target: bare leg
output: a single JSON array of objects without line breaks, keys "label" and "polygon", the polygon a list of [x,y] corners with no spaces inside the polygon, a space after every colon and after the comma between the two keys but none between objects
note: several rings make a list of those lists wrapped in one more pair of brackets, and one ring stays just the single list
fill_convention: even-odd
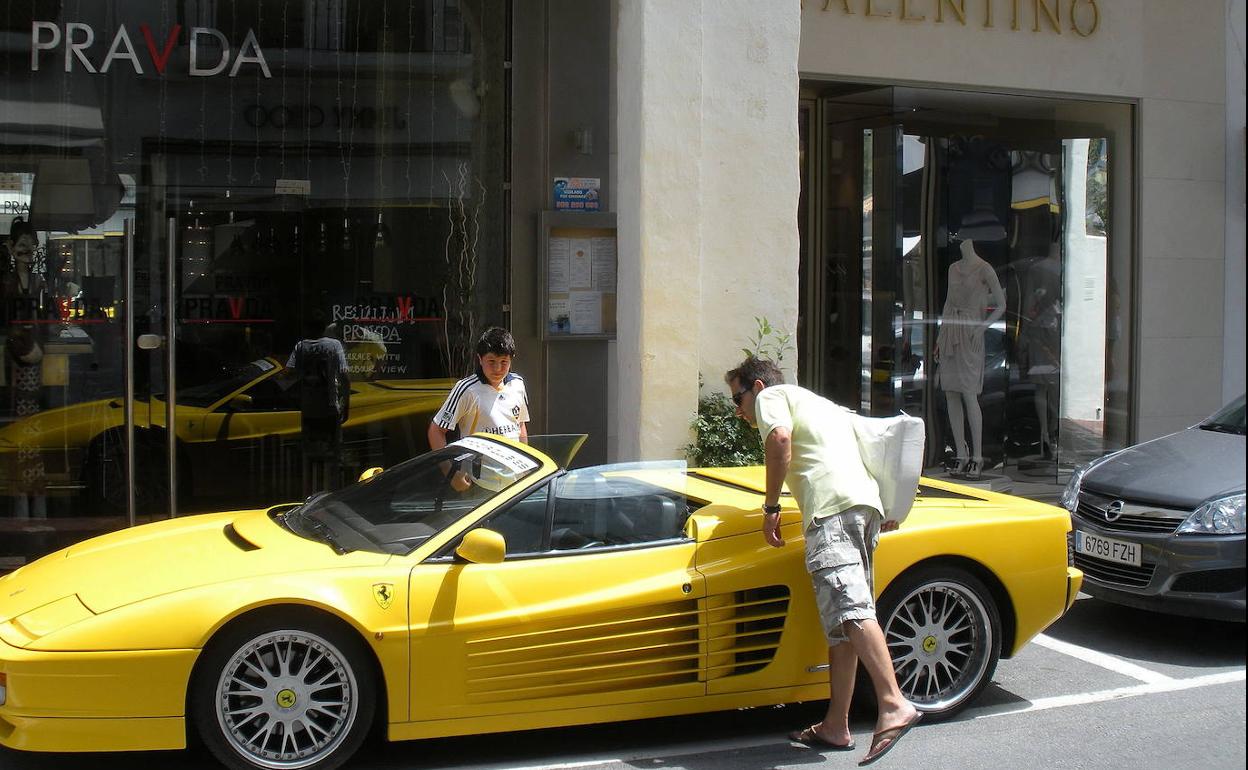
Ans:
[{"label": "bare leg", "polygon": [[953,391],[945,391],[950,425],[958,459],[963,460],[969,457],[965,433],[965,416],[961,394]]},{"label": "bare leg", "polygon": [[838,744],[847,744],[852,738],[848,724],[848,715],[857,673],[858,657],[852,644],[845,642],[828,648],[830,668],[830,696],[828,710],[823,722],[817,728],[818,734],[827,741]]},{"label": "bare leg", "polygon": [[972,451],[971,458],[982,464],[983,460],[982,447],[982,410],[976,393],[967,392],[960,395],[964,401],[970,430]]},{"label": "bare leg", "polygon": [[871,679],[877,697],[878,713],[875,733],[905,724],[916,714],[916,710],[902,694],[896,681],[895,674],[882,631],[876,620],[846,621],[843,627],[849,640]]}]

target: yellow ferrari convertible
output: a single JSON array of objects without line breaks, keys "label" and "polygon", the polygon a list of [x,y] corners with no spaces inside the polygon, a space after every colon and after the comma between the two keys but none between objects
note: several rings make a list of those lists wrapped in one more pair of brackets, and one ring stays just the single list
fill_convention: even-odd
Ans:
[{"label": "yellow ferrari convertible", "polygon": [[[272,485],[274,468],[299,468],[300,418],[297,389],[278,359],[264,358],[233,368],[214,381],[178,389],[175,422],[179,490],[198,499],[237,497],[238,490]],[[50,485],[86,489],[87,497],[107,513],[126,510],[123,398],[106,398],[43,411],[0,428],[0,480],[16,478],[21,455],[26,452],[39,452]],[[426,427],[454,384],[454,379],[418,380],[363,380],[351,384],[350,417],[342,428],[350,462],[362,467],[401,460],[428,449]],[[136,450],[141,457],[138,493],[148,509],[168,499],[167,481],[160,472],[166,439],[166,406],[163,394],[135,402]]]},{"label": "yellow ferrari convertible", "polygon": [[[761,534],[762,468],[692,469],[664,462],[566,469],[579,437],[536,437],[529,446],[478,434],[364,478],[344,490],[262,510],[201,515],[144,526],[79,543],[0,578],[0,745],[28,751],[114,751],[182,748],[193,731],[222,762],[233,768],[332,768],[347,760],[377,722],[391,741],[663,716],[827,698],[826,652],[803,559],[799,511],[785,497],[783,549],[769,548]],[[988,685],[1000,657],[1009,657],[1069,608],[1081,584],[1082,573],[1068,566],[1069,514],[1056,507],[925,479],[914,509],[900,530],[883,535],[876,560],[881,620],[904,693],[932,717],[953,715]]]}]

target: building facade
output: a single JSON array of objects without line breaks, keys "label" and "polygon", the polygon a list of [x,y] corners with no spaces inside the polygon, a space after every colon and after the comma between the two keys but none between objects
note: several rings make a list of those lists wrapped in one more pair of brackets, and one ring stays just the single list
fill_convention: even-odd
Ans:
[{"label": "building facade", "polygon": [[928,419],[931,472],[975,456],[990,474],[1058,479],[1076,461],[1192,423],[1244,389],[1244,217],[1243,2],[1132,0],[720,0],[511,0],[106,0],[31,0],[0,11],[0,212],[4,353],[0,433],[0,570],[94,534],[171,515],[269,504],[309,493],[308,463],[325,450],[300,432],[299,385],[285,367],[298,340],[329,335],[344,344],[352,390],[342,443],[331,451],[340,479],[423,452],[427,423],[454,380],[472,371],[475,335],[493,323],[513,330],[531,402],[531,433],[588,432],[583,461],[681,456],[699,399],[740,356],[761,317],[794,336],[784,369],[796,380],[864,412],[912,411]]},{"label": "building facade", "polygon": [[[684,440],[679,418],[689,412],[692,393],[643,375],[652,358],[686,384],[702,373],[712,383],[751,331],[753,315],[768,315],[799,334],[797,379],[850,405],[876,411],[910,408],[929,417],[929,460],[960,454],[946,394],[979,388],[981,452],[994,464],[1064,455],[1069,462],[1193,423],[1243,391],[1244,304],[1243,4],[1126,2],[812,0],[762,9],[748,3],[620,4],[620,131],[640,134],[640,153],[620,139],[620,205],[642,211],[636,233],[642,273],[665,270],[666,224],[693,238],[664,216],[669,202],[648,199],[646,179],[668,175],[671,162],[645,148],[694,136],[686,166],[700,176],[700,241],[681,244],[702,254],[687,271],[696,302],[650,310],[634,340],[620,339],[620,365],[644,367],[621,381],[621,409],[651,421],[620,438],[627,451],[669,453]],[[942,327],[951,310],[948,285],[966,239],[994,277],[980,282],[983,335],[964,341],[984,363],[969,362],[972,384],[957,384],[958,360],[939,356]],[[684,36],[685,67],[703,78],[692,94],[666,95],[643,78],[638,101],[629,102],[630,62],[684,55],[649,50],[661,30],[680,23],[701,32]],[[660,354],[651,339],[666,328],[699,329],[696,363],[682,353]],[[758,173],[747,164],[777,150],[799,161]],[[775,112],[799,114],[798,138],[765,122]],[[630,201],[624,155],[637,155],[641,194]],[[778,222],[799,234],[798,247],[781,237],[750,238]],[[972,453],[971,406],[963,404],[964,437]],[[775,180],[796,167],[800,176],[778,192]],[[662,110],[663,103],[690,103],[690,112]],[[724,154],[717,143],[728,134],[737,150]],[[658,229],[646,222],[646,206],[657,209]]]}]

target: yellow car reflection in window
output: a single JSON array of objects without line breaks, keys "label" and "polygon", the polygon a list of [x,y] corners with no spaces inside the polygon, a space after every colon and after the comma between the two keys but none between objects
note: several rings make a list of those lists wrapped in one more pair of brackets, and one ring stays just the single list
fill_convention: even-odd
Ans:
[{"label": "yellow car reflection in window", "polygon": [[[298,488],[271,490],[277,472],[299,468],[300,418],[297,389],[278,360],[266,357],[246,364],[211,382],[180,389],[176,405],[179,489],[183,497],[219,498],[267,484],[272,492],[297,493]],[[109,512],[125,511],[124,418],[123,401],[119,396],[45,410],[0,428],[0,486],[17,477],[21,452],[38,451],[49,486],[85,495],[85,500]],[[427,450],[426,428],[455,381],[451,379],[375,380],[353,382],[349,418],[343,427],[348,462],[359,467],[396,462]],[[167,494],[164,473],[166,406],[162,395],[137,400],[134,408],[140,494],[159,502]]]}]

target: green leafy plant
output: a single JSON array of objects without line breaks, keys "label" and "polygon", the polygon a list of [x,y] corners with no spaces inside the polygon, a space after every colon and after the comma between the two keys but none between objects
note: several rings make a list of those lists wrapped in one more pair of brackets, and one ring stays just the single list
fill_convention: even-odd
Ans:
[{"label": "green leafy plant", "polygon": [[735,406],[727,395],[719,391],[700,395],[697,414],[691,424],[696,439],[684,448],[690,464],[695,467],[725,467],[763,464],[763,449],[758,431],[735,415]]},{"label": "green leafy plant", "polygon": [[772,326],[767,317],[755,317],[756,331],[753,337],[749,339],[750,346],[742,348],[742,352],[748,357],[767,358],[779,365],[783,361],[786,354],[794,350],[792,343],[792,335]]},{"label": "green leafy plant", "polygon": [[[701,392],[705,384],[700,376],[700,394],[697,413],[690,425],[695,439],[683,448],[691,465],[695,467],[731,467],[762,464],[764,459],[762,443],[757,430],[735,415],[735,406],[727,394],[717,390],[709,393]],[[764,317],[755,317],[756,331],[741,351],[747,356],[770,359],[779,364],[786,354],[793,351],[792,335],[775,327]]]}]

